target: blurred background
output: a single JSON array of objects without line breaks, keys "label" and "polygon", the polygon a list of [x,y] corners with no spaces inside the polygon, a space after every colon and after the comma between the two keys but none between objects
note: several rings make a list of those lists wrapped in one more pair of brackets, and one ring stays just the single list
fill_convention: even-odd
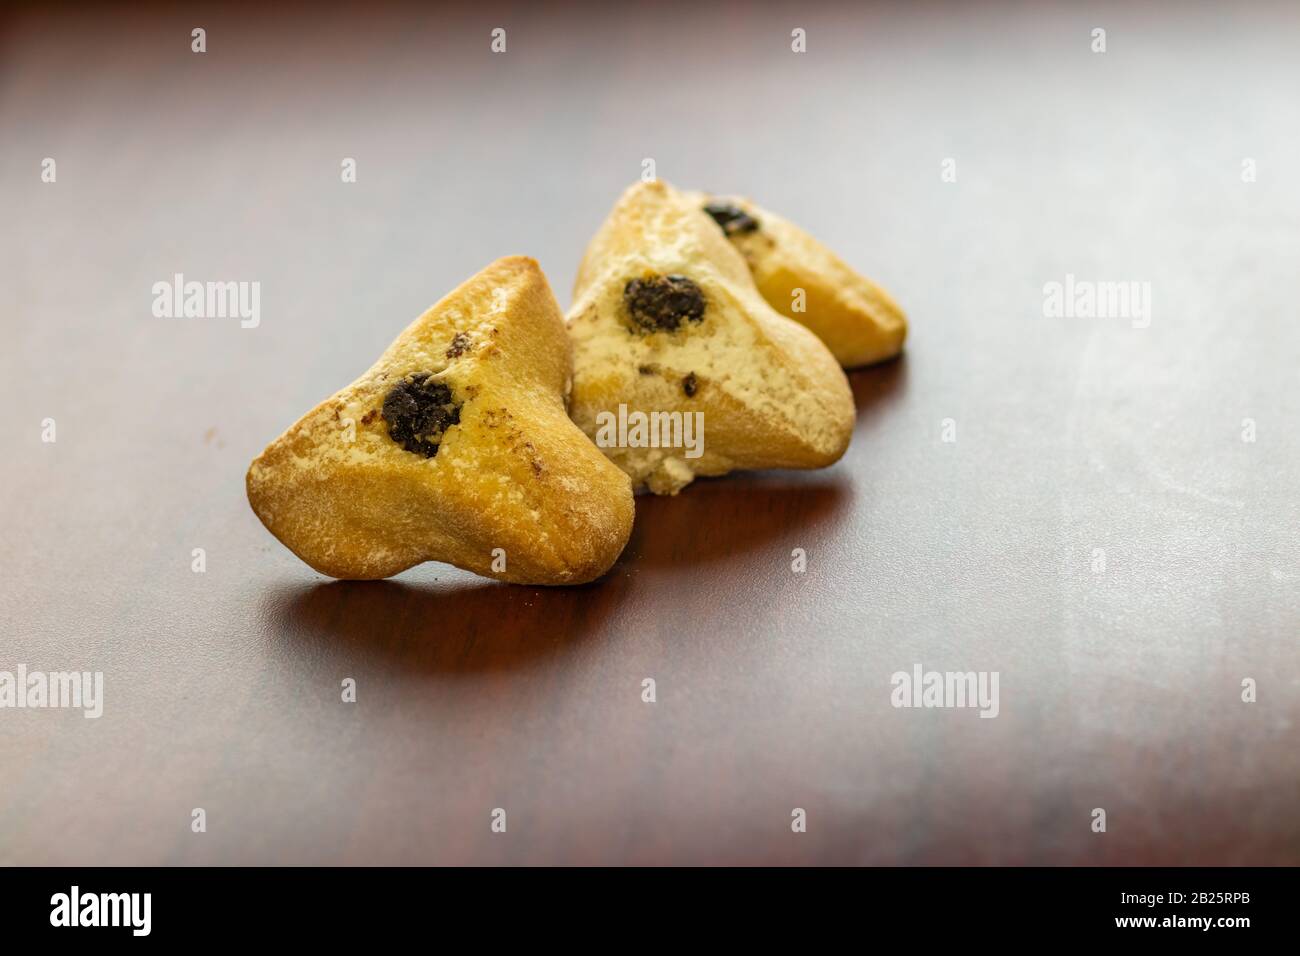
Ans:
[{"label": "blurred background", "polygon": [[[1295,271],[1300,245],[1300,8],[1292,4],[499,4],[15,5],[0,14],[0,396],[8,421],[0,563],[1,666],[105,671],[105,715],[0,711],[0,863],[640,862],[1019,863],[1299,863],[1300,391]],[[564,306],[583,246],[646,159],[673,185],[746,195],[803,226],[896,296],[913,323],[904,360],[852,375],[861,417],[849,455],[830,472],[699,481],[675,501],[642,500],[629,551],[605,583],[571,592],[497,586],[445,567],[420,567],[390,585],[327,585],[265,533],[243,500],[246,463],[303,412],[362,372],[412,317],[497,256],[536,256]],[[891,709],[889,675],[915,664],[1001,672],[1001,716]],[[186,278],[261,282],[261,323],[153,317],[153,282]],[[1152,323],[1044,316],[1043,286],[1066,277],[1151,283]],[[509,838],[488,831],[495,807],[511,811]],[[358,704],[339,703],[340,679],[358,679]],[[787,568],[794,547],[811,557],[802,579]],[[790,833],[794,807],[808,810],[808,833]],[[1242,678],[1260,682],[1257,703],[1240,701]],[[194,807],[208,810],[208,833],[190,831]],[[1108,809],[1108,833],[1090,831],[1095,807]],[[653,676],[660,701],[641,702],[641,680]]]}]

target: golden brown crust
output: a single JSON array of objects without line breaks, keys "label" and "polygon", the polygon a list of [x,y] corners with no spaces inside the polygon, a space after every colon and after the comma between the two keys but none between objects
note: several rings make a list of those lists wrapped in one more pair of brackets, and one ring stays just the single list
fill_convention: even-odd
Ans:
[{"label": "golden brown crust", "polygon": [[[270,532],[313,568],[332,577],[356,579],[384,578],[425,561],[441,561],[501,580],[533,584],[577,584],[596,579],[614,563],[631,533],[633,505],[629,480],[601,454],[565,415],[564,392],[571,375],[571,353],[558,305],[536,261],[522,256],[497,260],[417,318],[364,375],[310,411],[254,460],[246,477],[249,503]],[[397,383],[425,374],[448,387],[459,408],[459,421],[447,429],[433,458],[396,444],[383,411],[385,397]],[[504,552],[505,570],[493,570],[494,548]]]},{"label": "golden brown crust", "polygon": [[[697,475],[719,475],[738,468],[818,468],[840,459],[851,437],[854,409],[849,385],[835,359],[811,332],[774,312],[760,296],[741,257],[706,214],[665,183],[658,181],[629,187],[590,244],[580,266],[568,322],[575,349],[575,372],[571,414],[579,426],[603,446],[601,428],[620,407],[647,415],[704,413],[703,454],[691,459],[682,448],[603,447],[604,452],[631,476],[636,487],[673,495]],[[632,321],[626,292],[631,279],[680,275],[699,289],[706,304],[700,321],[685,320],[674,328],[648,330]]]},{"label": "golden brown crust", "polygon": [[[886,360],[900,354],[907,331],[906,315],[884,289],[853,270],[831,250],[792,223],[743,197],[712,197],[692,192],[688,198],[702,208],[709,201],[737,206],[757,223],[757,228],[735,230],[727,236],[744,258],[764,299],[780,313],[813,330],[846,369]],[[795,310],[796,290],[803,290],[803,311]]]}]

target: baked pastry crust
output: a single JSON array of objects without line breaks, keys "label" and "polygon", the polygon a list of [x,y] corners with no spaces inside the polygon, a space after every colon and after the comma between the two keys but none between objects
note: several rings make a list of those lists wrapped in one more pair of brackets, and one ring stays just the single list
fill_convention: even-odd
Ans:
[{"label": "baked pastry crust", "polygon": [[[780,313],[813,330],[846,369],[883,361],[900,354],[908,328],[905,313],[883,288],[853,270],[834,252],[792,223],[745,198],[691,193],[689,199],[699,205],[738,209],[746,216],[741,220],[725,210],[720,216],[719,228],[743,256],[764,299]],[[804,311],[794,311],[795,289],[804,289]]]},{"label": "baked pastry crust", "polygon": [[[250,505],[270,532],[311,567],[334,578],[381,579],[426,561],[440,561],[500,580],[529,584],[578,584],[598,578],[614,563],[630,535],[634,508],[630,483],[567,417],[564,402],[571,375],[571,352],[560,309],[536,261],[515,256],[492,263],[418,317],[361,377],[311,410],[253,461],[246,478]],[[440,427],[435,441],[416,432],[433,430],[427,419],[404,419],[403,399],[414,410],[432,394],[448,401],[432,409]],[[504,549],[505,570],[493,570],[494,549]]]},{"label": "baked pastry crust", "polygon": [[[624,407],[646,415],[702,412],[705,429],[702,454],[690,459],[680,447],[605,447],[601,449],[631,477],[636,488],[673,495],[698,475],[720,475],[735,469],[825,467],[842,457],[851,436],[855,414],[851,391],[839,364],[813,333],[773,311],[756,289],[745,261],[700,207],[662,181],[636,183],[623,194],[587,249],[579,269],[568,324],[576,354],[571,416],[599,444],[601,419]],[[646,324],[640,313],[659,302],[678,302],[677,292],[693,287],[702,300],[697,309],[683,308],[664,328]],[[646,287],[664,291],[659,300],[641,294]]]}]

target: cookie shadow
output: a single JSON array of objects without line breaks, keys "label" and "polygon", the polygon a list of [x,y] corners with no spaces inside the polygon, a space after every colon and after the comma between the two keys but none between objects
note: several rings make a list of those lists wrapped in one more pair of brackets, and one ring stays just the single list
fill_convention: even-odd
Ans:
[{"label": "cookie shadow", "polygon": [[438,570],[439,580],[353,582],[338,581],[283,588],[268,593],[260,612],[283,649],[308,658],[331,657],[331,664],[365,670],[377,668],[405,675],[426,675],[504,672],[542,665],[570,651],[599,631],[623,597],[626,583],[617,577],[617,569],[595,584],[564,588],[542,588],[481,581],[466,573],[444,568]]},{"label": "cookie shadow", "polygon": [[847,372],[853,395],[857,415],[854,428],[855,434],[871,426],[874,421],[901,399],[906,389],[908,365],[906,352],[885,362]]},{"label": "cookie shadow", "polygon": [[[697,479],[674,498],[644,494],[637,497],[637,514],[633,534],[619,565],[656,568],[731,561],[744,566],[747,554],[788,546],[802,546],[816,539],[816,532],[844,518],[858,492],[851,477],[851,460],[847,459],[828,471],[736,472],[722,477]],[[847,373],[855,402],[855,434],[897,402],[906,389],[907,367],[905,354],[886,362]]]},{"label": "cookie shadow", "polygon": [[744,562],[751,553],[776,548],[790,541],[807,542],[810,532],[831,523],[848,510],[854,494],[847,477],[834,477],[819,473],[775,472],[753,472],[697,480],[676,496],[638,495],[635,528],[620,563],[655,568],[698,565],[703,563]]}]

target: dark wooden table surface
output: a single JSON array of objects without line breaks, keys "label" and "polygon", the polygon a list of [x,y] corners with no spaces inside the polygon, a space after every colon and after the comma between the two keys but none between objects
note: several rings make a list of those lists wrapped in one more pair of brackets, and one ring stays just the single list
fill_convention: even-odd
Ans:
[{"label": "dark wooden table surface", "polygon": [[[1300,14],[1295,6],[1200,5],[592,6],[302,10],[22,7],[0,28],[0,394],[4,415],[0,669],[102,671],[104,713],[0,708],[0,863],[1300,863],[1300,506],[1300,322],[1296,265],[1300,246]],[[418,311],[497,256],[538,257],[563,305],[585,242],[648,156],[661,177],[683,186],[744,193],[800,222],[897,295],[913,321],[905,360],[852,375],[860,416],[848,455],[826,472],[756,474],[698,482],[675,499],[641,499],[628,550],[603,582],[569,591],[505,586],[435,565],[380,583],[332,583],[310,572],[263,530],[243,498],[246,463],[299,414],[361,372]],[[1000,715],[891,707],[891,674],[915,666],[1000,673]],[[178,272],[195,279],[261,282],[261,323],[153,317],[151,285]],[[1066,278],[1150,282],[1152,321],[1046,317],[1042,286]],[[791,29],[807,30],[807,53],[790,52]],[[507,28],[507,52],[488,49],[495,26]],[[357,160],[357,183],[339,181],[344,157]],[[195,26],[207,29],[207,53],[189,50]],[[1107,52],[1091,51],[1093,27],[1107,29]],[[807,833],[791,832],[792,809],[807,811]]]}]

